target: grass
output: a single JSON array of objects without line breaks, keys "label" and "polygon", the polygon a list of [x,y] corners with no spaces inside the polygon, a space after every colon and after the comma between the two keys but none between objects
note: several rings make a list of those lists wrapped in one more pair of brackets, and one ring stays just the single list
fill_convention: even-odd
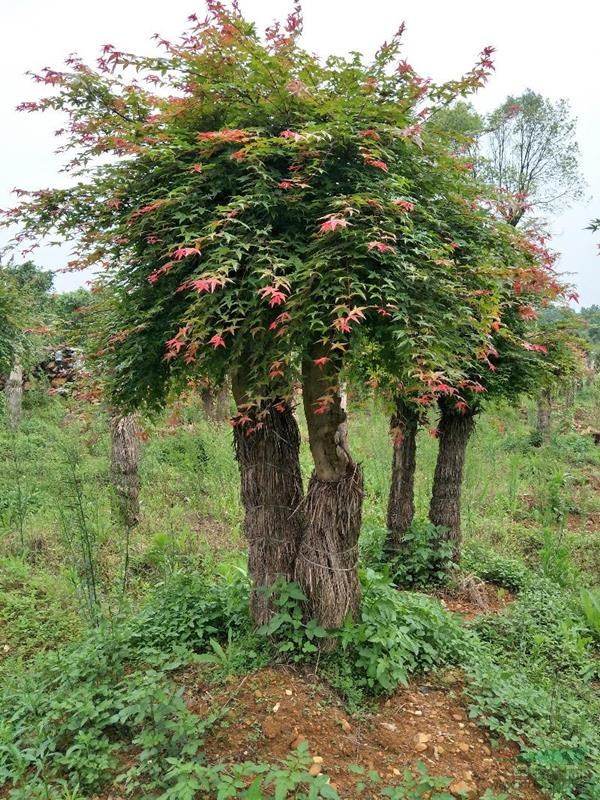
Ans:
[{"label": "grass", "polygon": [[[124,535],[111,515],[106,418],[101,409],[36,393],[30,395],[23,428],[16,437],[0,432],[0,682],[0,779],[12,783],[11,798],[87,798],[117,774],[135,796],[186,798],[230,786],[234,798],[253,785],[270,796],[277,786],[291,797],[334,797],[323,780],[308,781],[302,753],[283,767],[250,764],[236,772],[202,763],[202,742],[216,719],[197,719],[186,709],[171,674],[186,664],[205,663],[215,680],[278,660],[311,661],[322,632],[301,620],[298,597],[281,595],[282,622],[271,631],[253,632],[247,614],[237,468],[228,430],[204,420],[198,403],[189,397],[145,425],[142,468],[143,522],[132,534],[126,559]],[[531,440],[532,408],[491,407],[480,419],[467,458],[463,507],[464,569],[519,596],[505,613],[466,625],[421,593],[395,591],[381,559],[391,455],[386,418],[372,404],[353,410],[349,434],[355,456],[364,464],[366,492],[361,552],[365,597],[360,620],[340,632],[338,652],[322,660],[321,670],[355,707],[374,694],[391,691],[422,669],[463,668],[472,715],[494,735],[516,741],[532,775],[549,797],[597,800],[600,783],[599,641],[590,604],[600,573],[599,485],[600,449],[576,430],[599,426],[600,389],[592,386],[581,393],[575,409],[561,409],[552,443],[535,448]],[[418,436],[417,517],[426,518],[437,444],[426,429]],[[404,789],[389,788],[388,797],[448,797],[432,780],[404,777]],[[99,608],[89,615],[89,579],[93,574]],[[304,475],[309,476],[310,458],[304,434],[301,456]],[[423,527],[415,538],[423,545]]]}]

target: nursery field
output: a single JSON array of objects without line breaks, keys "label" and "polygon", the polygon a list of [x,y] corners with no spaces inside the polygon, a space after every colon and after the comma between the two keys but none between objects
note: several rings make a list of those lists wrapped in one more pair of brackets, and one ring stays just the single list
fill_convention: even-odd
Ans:
[{"label": "nursery field", "polygon": [[[155,418],[141,420],[141,522],[127,529],[115,512],[110,479],[108,421],[100,405],[29,390],[19,433],[1,432],[0,445],[0,796],[23,799],[144,798],[423,798],[600,798],[600,449],[589,432],[600,427],[600,393],[596,383],[554,408],[554,435],[547,445],[536,442],[534,407],[491,406],[480,419],[468,449],[462,506],[463,550],[459,567],[442,570],[426,518],[438,443],[425,427],[419,434],[415,493],[417,512],[402,557],[390,560],[383,551],[392,448],[385,413],[370,401],[349,400],[349,436],[365,474],[365,503],[360,541],[361,607],[354,621],[328,632],[302,614],[303,597],[297,585],[280,583],[274,590],[275,614],[258,630],[251,622],[238,473],[229,425],[205,420],[199,400],[190,392]],[[304,419],[300,419],[304,481],[311,474]]]}]

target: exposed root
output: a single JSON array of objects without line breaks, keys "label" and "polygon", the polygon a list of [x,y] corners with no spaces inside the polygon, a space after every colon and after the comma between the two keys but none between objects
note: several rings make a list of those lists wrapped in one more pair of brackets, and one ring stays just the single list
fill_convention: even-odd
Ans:
[{"label": "exposed root", "polygon": [[455,586],[453,594],[458,598],[462,599],[476,606],[484,612],[490,609],[486,588],[486,584],[476,576],[470,573],[465,573],[458,576],[455,581]]}]

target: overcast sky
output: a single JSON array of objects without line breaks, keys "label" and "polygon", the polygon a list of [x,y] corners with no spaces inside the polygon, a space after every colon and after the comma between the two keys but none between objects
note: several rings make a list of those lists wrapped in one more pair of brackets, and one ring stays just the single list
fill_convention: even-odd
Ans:
[{"label": "overcast sky", "polygon": [[[588,186],[585,199],[553,221],[554,245],[562,254],[560,265],[579,289],[582,305],[600,304],[600,259],[595,238],[585,228],[592,217],[600,217],[600,48],[597,41],[600,28],[600,3],[589,0],[573,0],[565,5],[546,0],[411,0],[304,0],[304,46],[321,54],[354,50],[370,54],[405,21],[407,25],[404,55],[420,74],[439,80],[457,77],[471,67],[479,51],[486,45],[496,46],[496,74],[474,100],[478,110],[487,111],[500,103],[507,94],[518,94],[528,87],[551,98],[567,97],[578,120],[578,137],[582,153],[582,171]],[[18,103],[35,97],[35,88],[24,72],[47,66],[60,69],[63,59],[72,51],[91,61],[102,44],[111,43],[119,49],[153,53],[152,33],[159,32],[167,38],[176,38],[190,13],[204,14],[204,2],[196,0],[106,0],[92,3],[81,0],[0,0],[0,208],[13,204],[12,188],[44,188],[64,183],[64,176],[57,175],[61,162],[52,152],[57,143],[52,132],[62,124],[56,116],[16,113],[13,109]],[[288,0],[240,0],[243,12],[263,29],[275,17],[285,17],[292,4]],[[57,268],[68,260],[67,250],[44,248],[35,257],[40,266]],[[85,275],[57,275],[56,286],[61,291],[85,283]],[[0,231],[0,244],[7,240],[6,234]]]}]

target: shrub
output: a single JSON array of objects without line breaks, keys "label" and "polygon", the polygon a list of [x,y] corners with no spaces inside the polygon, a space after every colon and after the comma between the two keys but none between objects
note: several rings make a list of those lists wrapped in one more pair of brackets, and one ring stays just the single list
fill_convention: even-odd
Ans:
[{"label": "shrub", "polygon": [[397,591],[386,577],[367,569],[362,575],[363,594],[360,617],[357,622],[349,622],[339,633],[341,651],[337,658],[340,669],[350,669],[357,685],[376,692],[391,691],[400,684],[406,685],[411,674],[448,663],[455,663],[463,643],[462,629],[456,618],[444,610],[438,601],[424,595]]},{"label": "shrub", "polygon": [[414,522],[409,531],[404,534],[401,553],[392,559],[389,563],[389,574],[396,585],[403,588],[422,589],[427,587],[438,586],[448,582],[454,566],[452,558],[453,552],[452,542],[445,538],[443,530],[428,522]]},{"label": "shrub", "polygon": [[470,712],[494,732],[519,743],[531,772],[542,788],[558,798],[581,798],[598,800],[597,789],[600,784],[600,734],[597,726],[600,704],[591,684],[598,672],[598,663],[590,649],[591,640],[578,612],[576,599],[546,579],[533,577],[522,591],[518,602],[510,606],[504,614],[480,618],[472,626],[478,641],[465,662],[468,681],[466,691],[471,700]]},{"label": "shrub", "polygon": [[499,553],[478,543],[468,543],[463,550],[461,564],[463,570],[473,573],[483,580],[495,583],[513,592],[518,592],[526,586],[532,574],[521,560]]}]

